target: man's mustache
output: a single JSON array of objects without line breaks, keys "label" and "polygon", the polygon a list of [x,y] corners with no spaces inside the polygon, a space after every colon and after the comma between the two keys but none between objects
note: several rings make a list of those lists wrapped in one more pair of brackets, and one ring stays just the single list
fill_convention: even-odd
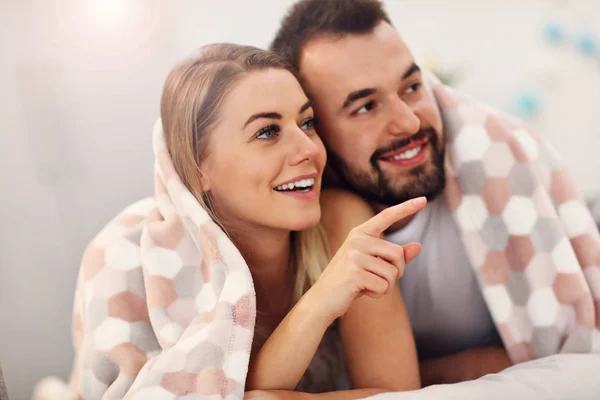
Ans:
[{"label": "man's mustache", "polygon": [[427,127],[420,130],[415,134],[409,137],[399,139],[393,142],[389,145],[385,147],[379,148],[374,152],[370,159],[371,164],[375,166],[377,162],[381,157],[383,155],[397,150],[407,146],[414,142],[419,141],[426,139],[435,147],[437,147],[437,135],[435,130],[431,127]]}]

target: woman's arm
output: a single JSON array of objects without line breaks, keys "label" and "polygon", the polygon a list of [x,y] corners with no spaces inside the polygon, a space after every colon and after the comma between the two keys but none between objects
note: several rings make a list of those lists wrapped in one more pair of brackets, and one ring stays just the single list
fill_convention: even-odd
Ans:
[{"label": "woman's arm", "polygon": [[420,210],[427,203],[422,198],[389,208],[348,232],[346,239],[339,248],[316,284],[310,288],[283,320],[268,339],[250,364],[246,386],[246,390],[294,390],[310,363],[326,329],[334,320],[344,315],[357,297],[382,298],[386,293],[396,291],[396,280],[402,273],[404,266],[404,258],[410,259],[415,256],[415,248],[407,252],[401,247],[379,239],[380,234],[392,224]]},{"label": "woman's arm", "polygon": [[[419,389],[420,385],[419,369],[415,343],[405,307],[399,288],[391,291],[378,300],[367,297],[362,297],[355,300],[341,319],[340,330],[348,367],[354,388],[380,388],[396,391]],[[353,194],[338,190],[329,190],[322,193],[322,222],[327,232],[332,252],[337,250],[350,230],[372,217],[373,212],[370,206],[361,198]]]},{"label": "woman's arm", "polygon": [[286,316],[267,340],[255,358],[250,364],[246,384],[246,390],[284,389],[293,390],[296,386],[308,367],[317,349],[328,326],[333,322],[334,318],[317,304],[309,290],[298,302]]},{"label": "woman's arm", "polygon": [[356,389],[354,390],[348,390],[315,394],[299,392],[278,390],[268,391],[253,391],[245,393],[244,400],[351,400],[373,396],[387,391],[379,389]]}]

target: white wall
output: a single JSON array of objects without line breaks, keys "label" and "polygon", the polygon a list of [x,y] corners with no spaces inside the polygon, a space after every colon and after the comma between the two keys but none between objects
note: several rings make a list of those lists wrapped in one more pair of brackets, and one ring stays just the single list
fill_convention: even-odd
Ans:
[{"label": "white wall", "polygon": [[[110,217],[132,201],[152,193],[151,128],[157,116],[161,85],[172,63],[204,43],[227,41],[267,46],[290,0],[222,1],[182,0],[177,1],[139,0],[128,2],[136,12],[111,28],[91,21],[85,7],[95,0],[5,0],[0,3],[0,106],[2,121],[0,156],[0,355],[12,400],[27,399],[34,383],[47,373],[67,376],[71,364],[70,325],[72,298],[79,260],[85,245]],[[570,52],[554,50],[539,41],[540,25],[549,14],[547,0],[388,0],[386,4],[396,25],[419,56],[435,50],[447,64],[468,64],[470,73],[458,87],[492,105],[508,110],[515,90],[531,82],[542,85],[539,76],[549,76],[551,84],[542,116],[535,123],[563,154],[586,193],[600,192],[600,181],[595,171],[600,164],[596,155],[600,148],[600,127],[595,118],[600,102],[600,60],[594,64]],[[570,2],[571,6],[600,26],[597,0]]]}]

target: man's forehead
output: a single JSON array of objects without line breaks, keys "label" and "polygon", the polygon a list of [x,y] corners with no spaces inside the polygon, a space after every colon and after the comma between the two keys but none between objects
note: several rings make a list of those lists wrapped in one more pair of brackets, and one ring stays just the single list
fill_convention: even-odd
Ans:
[{"label": "man's forehead", "polygon": [[373,72],[387,68],[398,73],[412,64],[413,58],[409,49],[393,27],[383,21],[371,32],[364,34],[338,36],[334,35],[327,35],[314,38],[303,46],[300,62],[300,69],[303,80],[310,86],[309,90],[314,91],[314,85],[326,85],[331,89],[335,88],[341,90],[355,90],[362,85],[373,86]]}]

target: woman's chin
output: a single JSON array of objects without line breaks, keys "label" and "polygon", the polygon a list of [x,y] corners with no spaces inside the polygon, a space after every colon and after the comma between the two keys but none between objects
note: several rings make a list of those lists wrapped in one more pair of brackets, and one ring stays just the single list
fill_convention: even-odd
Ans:
[{"label": "woman's chin", "polygon": [[290,220],[286,225],[290,226],[290,230],[295,231],[301,231],[313,228],[319,223],[321,217],[320,210],[318,211],[320,212],[309,215],[304,214],[299,216],[295,216],[292,221],[291,217]]}]

